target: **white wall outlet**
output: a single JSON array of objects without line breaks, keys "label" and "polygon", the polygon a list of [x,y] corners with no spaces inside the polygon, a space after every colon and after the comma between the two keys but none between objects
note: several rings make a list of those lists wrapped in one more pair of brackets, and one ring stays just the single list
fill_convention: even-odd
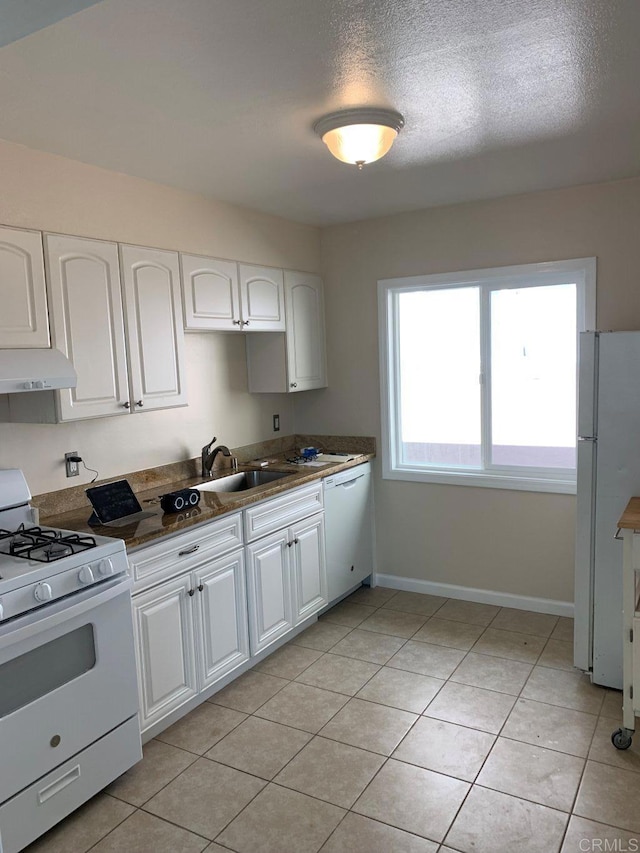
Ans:
[{"label": "white wall outlet", "polygon": [[279,414],[274,414],[273,417],[273,431],[275,432],[280,430],[280,418]]},{"label": "white wall outlet", "polygon": [[74,477],[79,475],[79,463],[76,461],[71,461],[79,456],[76,450],[65,454],[66,478]]}]

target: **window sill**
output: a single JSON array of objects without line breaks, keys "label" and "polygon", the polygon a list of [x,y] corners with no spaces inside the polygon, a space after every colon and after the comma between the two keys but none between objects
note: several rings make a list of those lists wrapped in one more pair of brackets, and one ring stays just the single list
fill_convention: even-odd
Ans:
[{"label": "window sill", "polygon": [[490,474],[486,472],[456,471],[429,471],[422,469],[405,469],[397,468],[383,471],[383,479],[411,482],[421,482],[472,487],[491,488],[519,491],[531,491],[545,493],[576,494],[576,479],[556,479],[540,477],[525,477],[518,475]]}]

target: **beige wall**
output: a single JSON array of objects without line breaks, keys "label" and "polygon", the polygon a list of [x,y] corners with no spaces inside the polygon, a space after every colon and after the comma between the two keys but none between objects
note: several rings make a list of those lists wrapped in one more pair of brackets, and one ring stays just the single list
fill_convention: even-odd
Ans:
[{"label": "beige wall", "polygon": [[[204,254],[287,268],[317,271],[319,266],[319,229],[210,200],[203,197],[0,141],[0,224],[38,229]],[[0,423],[0,467],[22,467],[34,494],[88,481],[86,472],[73,481],[65,480],[63,458],[66,451],[76,451],[104,477],[198,455],[201,446],[216,434],[220,441],[236,446],[272,437],[271,414],[281,414],[281,435],[293,432],[292,403],[288,395],[248,395],[244,336],[220,333],[187,334],[189,407],[58,425],[16,425]]]},{"label": "beige wall", "polygon": [[[322,260],[326,294],[330,388],[295,398],[296,429],[305,430],[380,434],[376,281],[383,278],[592,256],[598,258],[597,311],[599,329],[640,329],[640,180],[631,180],[477,203],[438,208],[328,228],[323,231]],[[379,571],[408,577],[560,600],[573,600],[573,565],[575,497],[455,486],[381,481],[379,462],[376,466],[376,492]]]}]

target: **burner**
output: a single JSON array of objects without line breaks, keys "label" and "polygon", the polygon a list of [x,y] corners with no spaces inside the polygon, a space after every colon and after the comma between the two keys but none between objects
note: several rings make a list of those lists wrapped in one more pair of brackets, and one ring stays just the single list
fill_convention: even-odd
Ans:
[{"label": "burner", "polygon": [[55,560],[68,555],[74,553],[73,548],[69,545],[59,540],[43,547],[42,550],[43,555],[47,561]]},{"label": "burner", "polygon": [[17,530],[12,533],[4,530],[0,530],[0,546],[0,551],[13,556],[40,562],[52,562],[76,553],[96,547],[96,541],[94,537],[39,527],[25,527],[23,523]]}]

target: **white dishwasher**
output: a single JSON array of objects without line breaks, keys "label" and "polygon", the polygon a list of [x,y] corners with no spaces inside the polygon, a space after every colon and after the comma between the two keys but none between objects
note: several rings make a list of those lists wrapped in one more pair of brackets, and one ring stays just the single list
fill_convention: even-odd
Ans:
[{"label": "white dishwasher", "polygon": [[373,539],[371,465],[367,462],[324,479],[325,532],[328,598],[330,604],[359,586],[373,572]]}]

